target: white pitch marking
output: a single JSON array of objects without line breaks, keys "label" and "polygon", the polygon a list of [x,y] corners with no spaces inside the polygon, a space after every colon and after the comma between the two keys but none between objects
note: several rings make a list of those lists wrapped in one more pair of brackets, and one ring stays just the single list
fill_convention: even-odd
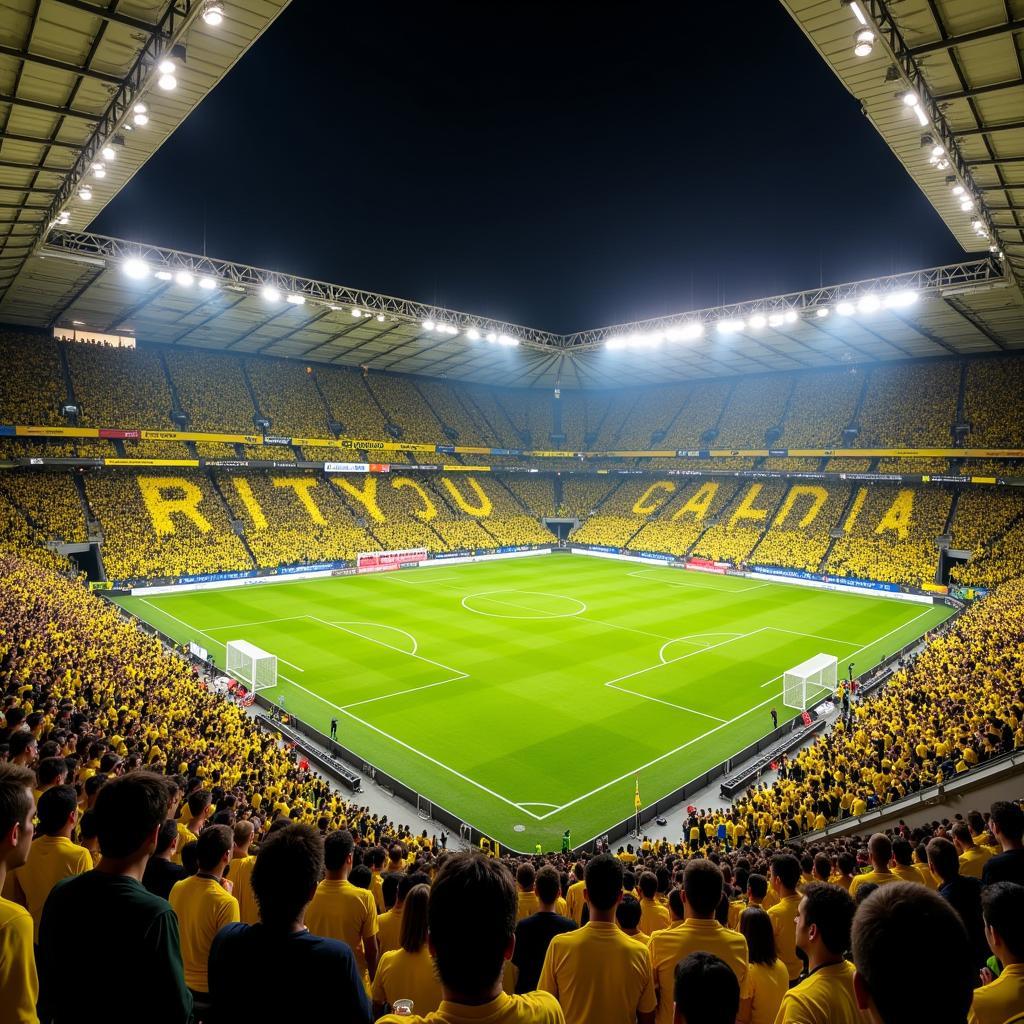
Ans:
[{"label": "white pitch marking", "polygon": [[414,578],[418,574],[409,572],[403,573],[384,573],[376,574],[379,578],[393,582],[398,582],[413,585],[422,585],[426,583],[436,584],[449,580],[457,579],[457,577],[451,575],[445,576],[427,576],[422,579]]},{"label": "white pitch marking", "polygon": [[[224,643],[213,637],[207,632],[186,622],[178,617],[152,603],[149,599],[141,598],[140,600],[158,612],[176,621],[187,628],[207,637],[212,642],[226,649]],[[277,660],[300,672],[304,673],[304,669],[297,665],[279,656]]]},{"label": "white pitch marking", "polygon": [[[507,619],[532,620],[540,621],[576,617],[587,611],[587,605],[578,599],[550,593],[512,590],[494,590],[496,591],[480,592],[464,596],[460,603],[465,610],[488,617]],[[467,605],[465,601],[477,598],[481,598],[494,604],[525,610],[537,610],[526,605],[522,605],[511,602],[498,600],[488,595],[495,594],[506,594],[508,593],[541,596],[547,596],[573,602],[580,605],[580,610],[571,612],[556,614],[544,614],[527,616],[503,615],[481,611]]]},{"label": "white pitch marking", "polygon": [[262,620],[251,622],[226,625],[223,626],[207,627],[207,632],[244,628],[255,626],[295,620],[300,619],[305,617],[304,616],[295,616]]},{"label": "white pitch marking", "polygon": [[342,707],[342,710],[387,699],[414,692],[436,687],[454,681],[470,677],[465,673],[460,674],[439,681],[410,688],[350,703]]},{"label": "white pitch marking", "polygon": [[737,637],[743,635],[735,632],[708,632],[669,639],[659,650],[659,660],[663,663],[669,663],[679,659],[665,659],[664,654],[665,649],[676,643],[683,643],[694,646],[698,646],[702,649],[708,649],[711,645],[707,643],[703,643],[695,639],[696,637],[711,636],[724,636]]},{"label": "white pitch marking", "polygon": [[[418,650],[418,643],[415,637],[407,631],[400,628],[381,623],[359,620],[332,620],[331,625],[368,625],[390,630],[405,635],[412,643],[412,651],[403,653],[416,654]],[[374,638],[370,637],[363,637],[372,642]]]},{"label": "white pitch marking", "polygon": [[720,722],[725,722],[720,717],[702,712],[692,708],[678,704],[645,694],[641,692],[630,690],[612,683],[603,684],[607,687],[665,705],[686,712],[708,718]]},{"label": "white pitch marking", "polygon": [[832,643],[842,644],[848,646],[856,646],[859,641],[854,642],[813,634],[773,626],[767,628],[773,631],[779,632],[816,639]]}]

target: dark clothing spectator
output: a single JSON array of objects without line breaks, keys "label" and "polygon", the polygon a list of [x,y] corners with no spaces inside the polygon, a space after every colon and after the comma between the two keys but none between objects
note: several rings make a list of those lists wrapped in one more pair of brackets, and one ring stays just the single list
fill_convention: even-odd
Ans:
[{"label": "dark clothing spectator", "polygon": [[[213,1019],[218,1024],[236,1021],[285,1021],[293,1019],[299,1005],[303,1019],[314,1021],[335,1021],[339,1024],[370,1024],[372,1013],[351,949],[344,942],[312,935],[309,931],[283,932],[256,925],[233,923],[222,928],[214,938],[210,951],[208,973]],[[281,985],[239,984],[239,979],[284,979]]]},{"label": "dark clothing spectator", "polygon": [[998,882],[1011,882],[1017,884],[1024,885],[1024,849],[1009,849],[990,858],[983,867],[982,884],[985,887]]},{"label": "dark clothing spectator", "polygon": [[[177,917],[167,901],[150,893],[135,878],[95,870],[60,881],[52,890],[43,909],[39,932],[38,961],[40,988],[40,1018],[58,1024],[96,1024],[143,1019],[149,1024],[186,1024],[191,1018],[192,998],[184,982]],[[83,998],[83,991],[76,978],[74,965],[83,962],[82,922],[95,922],[111,944],[105,953],[99,948],[88,959],[90,997]]]},{"label": "dark clothing spectator", "polygon": [[984,966],[990,953],[984,930],[981,903],[982,884],[978,879],[961,875],[941,885],[938,890],[939,894],[950,903],[958,913],[966,928],[977,967]]},{"label": "dark clothing spectator", "polygon": [[574,930],[577,926],[574,920],[554,912],[540,911],[519,921],[516,927],[516,940],[512,963],[519,969],[514,992],[521,994],[536,991],[548,946],[555,935]]},{"label": "dark clothing spectator", "polygon": [[166,900],[174,884],[188,876],[185,867],[162,857],[151,857],[147,864],[143,875],[142,884],[148,891],[161,898]]}]

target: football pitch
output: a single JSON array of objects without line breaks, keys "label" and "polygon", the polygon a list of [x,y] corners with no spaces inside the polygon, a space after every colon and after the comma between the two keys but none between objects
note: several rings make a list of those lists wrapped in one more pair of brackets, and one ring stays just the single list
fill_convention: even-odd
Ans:
[{"label": "football pitch", "polygon": [[798,712],[781,704],[782,672],[821,652],[838,657],[841,677],[851,661],[858,675],[950,616],[949,608],[749,579],[557,553],[544,556],[455,565],[439,562],[413,570],[156,596],[118,598],[119,604],[181,642],[192,640],[207,648],[223,667],[225,642],[243,639],[278,656],[279,685],[266,696],[284,696],[287,710],[327,734],[331,717],[338,717],[338,740],[366,760],[514,850],[558,849],[564,829],[577,846],[633,813],[635,776],[646,807],[771,731],[771,707],[783,722]]}]

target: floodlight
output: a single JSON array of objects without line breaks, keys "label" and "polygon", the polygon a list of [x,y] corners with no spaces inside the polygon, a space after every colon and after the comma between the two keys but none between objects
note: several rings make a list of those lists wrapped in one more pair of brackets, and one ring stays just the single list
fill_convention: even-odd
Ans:
[{"label": "floodlight", "polygon": [[136,112],[133,117],[133,121],[136,126],[142,127],[148,124],[149,119],[147,114],[143,112]]},{"label": "floodlight", "polygon": [[784,322],[788,323],[792,323],[798,321],[798,314],[796,310],[790,309],[785,312],[783,316]]},{"label": "floodlight", "polygon": [[922,105],[916,103],[912,108],[921,128],[929,125],[929,119]]},{"label": "floodlight", "polygon": [[956,184],[951,190],[953,195],[958,197],[964,195],[966,191],[964,186],[960,184]]},{"label": "floodlight", "polygon": [[934,157],[939,158],[943,156],[945,152],[944,147],[941,145],[936,144],[932,149],[931,154]]},{"label": "floodlight", "polygon": [[837,314],[844,316],[851,316],[855,311],[854,305],[848,301],[842,301],[837,304],[836,309]]},{"label": "floodlight", "polygon": [[873,51],[874,39],[874,34],[869,28],[863,28],[856,33],[855,39],[854,52],[857,57],[865,57],[870,55]]},{"label": "floodlight", "polygon": [[433,331],[436,325],[433,321],[428,319],[423,321],[421,326],[427,331]]},{"label": "floodlight", "polygon": [[150,269],[147,263],[143,259],[135,257],[127,260],[123,265],[123,271],[129,277],[135,279],[143,279],[148,276]]},{"label": "floodlight", "polygon": [[475,341],[480,339],[481,335],[478,329],[474,327],[470,327],[466,332],[466,336],[471,340]]},{"label": "floodlight", "polygon": [[177,84],[177,78],[172,74],[161,74],[158,79],[158,87],[165,91],[170,91],[176,88]]},{"label": "floodlight", "polygon": [[901,94],[902,103],[910,107],[916,106],[920,103],[920,99],[914,91],[908,90]]},{"label": "floodlight", "polygon": [[859,22],[863,25],[868,25],[867,20],[856,0],[854,0],[849,5],[851,10]]},{"label": "floodlight", "polygon": [[497,334],[494,332],[488,332],[486,336],[486,342],[493,343],[497,341]]},{"label": "floodlight", "polygon": [[361,318],[363,314],[361,310],[357,307],[351,308],[351,316],[354,318]]},{"label": "floodlight", "polygon": [[208,275],[200,276],[199,283],[199,287],[205,290],[211,290],[216,288],[217,282],[213,276]]},{"label": "floodlight", "polygon": [[298,306],[305,304],[305,296],[299,293],[290,293],[286,295],[286,301],[291,304]]},{"label": "floodlight", "polygon": [[101,154],[106,161],[111,162],[116,159],[116,151],[113,146],[108,144],[103,147],[101,151]]},{"label": "floodlight", "polygon": [[828,307],[818,307],[815,312],[817,317],[822,319],[826,317],[831,313]]},{"label": "floodlight", "polygon": [[147,113],[147,108],[145,104],[141,102],[139,102],[134,105],[133,109],[133,113],[138,114],[143,114]]},{"label": "floodlight", "polygon": [[185,287],[190,287],[194,281],[193,275],[186,270],[178,270],[175,275],[175,283],[180,286]]},{"label": "floodlight", "polygon": [[969,197],[965,197],[960,203],[960,207],[962,211],[966,212],[972,209],[974,205],[973,199]]},{"label": "floodlight", "polygon": [[768,319],[768,326],[775,328],[782,326],[784,322],[784,318],[782,314],[771,314]]},{"label": "floodlight", "polygon": [[877,295],[869,293],[861,297],[857,304],[858,311],[862,313],[869,313],[877,311],[881,305],[881,301]]},{"label": "floodlight", "polygon": [[173,279],[173,275],[171,272],[164,270],[160,270],[155,273],[155,278],[162,281],[170,281]]},{"label": "floodlight", "polygon": [[265,300],[271,302],[277,302],[281,299],[281,294],[278,288],[270,284],[265,284],[261,290],[261,297]]},{"label": "floodlight", "polygon": [[901,290],[887,294],[883,300],[883,305],[887,308],[904,308],[913,304],[918,300],[918,292],[911,290]]},{"label": "floodlight", "polygon": [[100,165],[94,165],[93,170],[93,176],[98,179],[103,179],[106,175],[106,171],[103,165],[99,164]]},{"label": "floodlight", "polygon": [[724,319],[718,321],[716,325],[717,330],[724,334],[734,333],[744,330],[746,325],[744,321],[740,319]]},{"label": "floodlight", "polygon": [[202,16],[203,21],[208,25],[212,27],[217,27],[222,23],[224,16],[223,4],[214,2],[206,5],[203,11]]},{"label": "floodlight", "polygon": [[519,345],[519,340],[504,334],[499,336],[498,343],[501,345],[514,347]]},{"label": "floodlight", "polygon": [[762,314],[754,314],[749,319],[749,324],[751,328],[758,329],[764,328],[767,324],[767,318]]},{"label": "floodlight", "polygon": [[78,195],[84,201],[90,201],[92,198],[92,189],[87,185],[80,187]]},{"label": "floodlight", "polygon": [[60,225],[66,225],[70,220],[70,213],[66,210],[59,213],[56,223]]},{"label": "floodlight", "polygon": [[376,317],[377,322],[381,322],[382,324],[385,320],[385,317],[383,313],[378,313]]}]

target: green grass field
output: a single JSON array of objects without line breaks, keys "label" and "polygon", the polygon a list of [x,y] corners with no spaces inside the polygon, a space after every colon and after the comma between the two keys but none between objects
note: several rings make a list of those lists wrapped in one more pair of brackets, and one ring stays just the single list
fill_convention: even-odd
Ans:
[{"label": "green grass field", "polygon": [[362,757],[515,850],[557,849],[563,829],[570,828],[575,846],[632,814],[635,775],[647,806],[770,731],[773,705],[783,721],[797,713],[781,704],[782,671],[822,652],[864,671],[950,615],[943,607],[563,554],[290,583],[119,600],[124,607],[180,641],[195,640],[224,664],[224,642],[241,638],[279,656],[279,689],[288,710],[326,733],[332,716],[339,718],[339,740]]}]

